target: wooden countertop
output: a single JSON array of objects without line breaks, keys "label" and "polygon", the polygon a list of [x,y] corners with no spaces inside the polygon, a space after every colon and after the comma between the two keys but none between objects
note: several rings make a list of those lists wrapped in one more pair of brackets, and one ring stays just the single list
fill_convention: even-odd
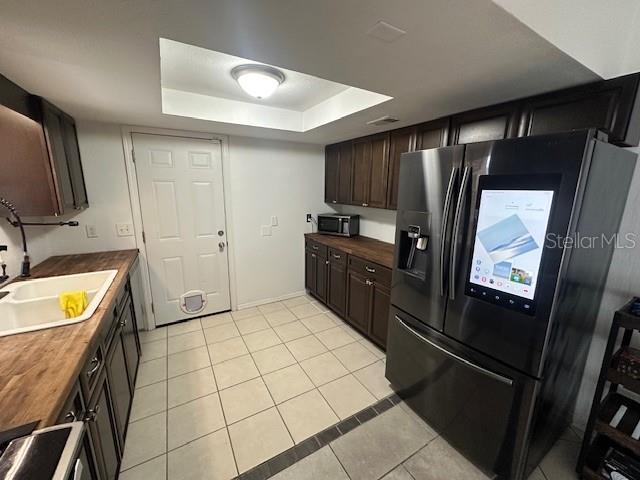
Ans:
[{"label": "wooden countertop", "polygon": [[393,268],[394,244],[389,243],[363,236],[348,237],[344,237],[313,233],[307,233],[304,237],[333,248],[339,249],[350,255],[353,255],[369,261],[374,262],[391,269]]},{"label": "wooden countertop", "polygon": [[32,278],[37,278],[112,269],[117,269],[118,273],[95,313],[87,320],[76,324],[13,335],[0,337],[0,432],[28,423],[37,422],[39,428],[54,424],[87,358],[90,349],[98,340],[101,324],[111,309],[117,293],[126,281],[127,275],[138,255],[138,250],[116,251],[51,257],[32,269]]}]

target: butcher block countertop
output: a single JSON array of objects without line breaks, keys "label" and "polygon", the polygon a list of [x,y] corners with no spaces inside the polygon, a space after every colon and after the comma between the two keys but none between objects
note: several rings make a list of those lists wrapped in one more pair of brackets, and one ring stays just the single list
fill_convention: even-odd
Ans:
[{"label": "butcher block countertop", "polygon": [[393,269],[394,244],[389,243],[363,236],[345,237],[314,233],[307,233],[304,237],[325,245],[331,248],[335,248],[343,251],[348,254],[362,258],[368,261],[377,263],[391,269]]},{"label": "butcher block countertop", "polygon": [[123,250],[88,254],[57,256],[51,257],[32,269],[32,279],[36,278],[117,269],[118,273],[94,314],[85,321],[75,324],[14,335],[0,337],[0,431],[37,421],[39,428],[54,424],[86,361],[90,349],[98,340],[102,322],[108,318],[117,294],[126,281],[128,273],[138,256],[138,250]]}]

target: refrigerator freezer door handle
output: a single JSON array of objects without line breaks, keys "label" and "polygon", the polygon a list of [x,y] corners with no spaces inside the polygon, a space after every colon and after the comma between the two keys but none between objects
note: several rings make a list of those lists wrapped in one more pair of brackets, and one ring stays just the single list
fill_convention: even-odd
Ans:
[{"label": "refrigerator freezer door handle", "polygon": [[457,260],[457,248],[460,225],[463,216],[464,204],[471,171],[471,166],[467,165],[464,170],[459,194],[456,206],[456,211],[454,219],[454,224],[451,239],[452,244],[451,249],[451,254],[449,268],[449,298],[454,301],[455,297],[455,292],[456,280],[455,271]]},{"label": "refrigerator freezer door handle", "polygon": [[395,318],[407,331],[447,356],[486,376],[511,386],[513,385],[513,380],[507,377],[505,377],[492,371],[475,364],[457,355],[438,345],[426,338],[406,323],[396,315]]},{"label": "refrigerator freezer door handle", "polygon": [[441,230],[440,243],[440,295],[442,298],[445,294],[444,282],[445,284],[445,255],[446,233],[447,233],[451,206],[453,194],[454,185],[458,172],[458,167],[453,167],[450,177],[444,203]]}]

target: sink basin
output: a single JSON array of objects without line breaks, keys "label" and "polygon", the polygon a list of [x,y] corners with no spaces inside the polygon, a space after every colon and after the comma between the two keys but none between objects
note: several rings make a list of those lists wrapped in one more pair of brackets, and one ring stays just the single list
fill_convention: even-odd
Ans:
[{"label": "sink basin", "polygon": [[[107,270],[96,272],[50,277],[13,283],[1,288],[0,290],[9,294],[0,299],[0,337],[20,333],[66,325],[82,322],[92,316],[115,278],[118,270]],[[69,319],[65,318],[64,312],[60,309],[58,299],[59,294],[66,291],[87,290],[89,303],[82,315]]]}]

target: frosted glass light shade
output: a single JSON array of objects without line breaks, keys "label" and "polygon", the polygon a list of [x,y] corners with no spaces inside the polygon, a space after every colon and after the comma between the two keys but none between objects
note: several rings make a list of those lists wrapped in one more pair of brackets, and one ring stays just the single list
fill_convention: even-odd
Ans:
[{"label": "frosted glass light shade", "polygon": [[272,95],[278,87],[284,80],[284,74],[275,68],[263,65],[242,65],[233,69],[231,73],[243,90],[248,94],[259,99],[265,99]]}]

